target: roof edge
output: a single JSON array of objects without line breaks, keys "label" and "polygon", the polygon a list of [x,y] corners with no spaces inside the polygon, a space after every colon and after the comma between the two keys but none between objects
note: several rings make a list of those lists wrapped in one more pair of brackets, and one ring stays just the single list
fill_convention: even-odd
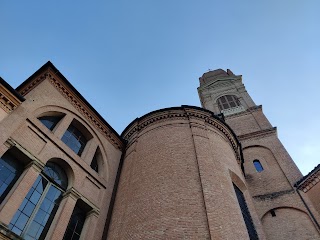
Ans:
[{"label": "roof edge", "polygon": [[116,136],[124,145],[125,141],[122,138],[111,126],[100,114],[96,109],[92,107],[92,106],[78,91],[54,65],[51,61],[48,61],[27,79],[19,85],[16,89],[17,93],[18,92],[25,86],[31,82],[34,78],[47,70],[51,69],[70,89],[73,92],[78,96],[83,103],[89,107],[89,108],[102,122],[104,124],[110,129],[112,133],[116,135]]},{"label": "roof edge", "polygon": [[18,99],[22,102],[25,101],[25,98],[17,91],[9,84],[2,78],[0,76],[0,84],[1,84],[6,88]]}]

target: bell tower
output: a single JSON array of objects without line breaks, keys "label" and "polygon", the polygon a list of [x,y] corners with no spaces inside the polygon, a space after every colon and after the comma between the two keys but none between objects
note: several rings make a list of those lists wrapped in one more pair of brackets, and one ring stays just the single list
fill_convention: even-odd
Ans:
[{"label": "bell tower", "polygon": [[227,124],[232,128],[241,143],[244,157],[244,169],[247,188],[251,197],[263,227],[267,239],[315,239],[319,238],[319,218],[318,213],[301,198],[294,186],[297,181],[303,176],[283,146],[277,136],[277,128],[272,126],[264,114],[261,105],[256,105],[246,90],[241,75],[236,75],[230,70],[225,71],[221,69],[216,70],[207,72],[199,78],[200,84],[198,91],[202,107],[217,113],[223,113]]}]

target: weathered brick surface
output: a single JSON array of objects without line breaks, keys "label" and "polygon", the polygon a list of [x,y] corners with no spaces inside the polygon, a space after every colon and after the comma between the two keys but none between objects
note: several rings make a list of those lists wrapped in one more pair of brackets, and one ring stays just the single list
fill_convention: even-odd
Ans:
[{"label": "weathered brick surface", "polygon": [[280,208],[275,210],[276,216],[272,217],[270,213],[265,215],[262,219],[262,223],[263,223],[268,240],[277,240],[298,239],[310,239],[315,240],[320,238],[318,233],[315,227],[310,218],[306,213],[296,209],[292,208]]},{"label": "weathered brick surface", "polygon": [[[238,143],[228,127],[209,112],[196,108],[187,106],[156,111],[136,120],[125,131],[124,137],[128,142],[126,148],[123,166],[107,239],[249,239],[233,186],[234,183],[243,193],[255,227],[260,239],[280,239],[320,239],[319,233],[320,211],[319,200],[320,184],[316,182],[306,190],[300,189],[301,199],[294,185],[302,176],[300,172],[277,137],[276,131],[262,112],[262,107],[255,104],[245,89],[240,76],[235,76],[231,71],[225,72],[221,69],[203,75],[199,89],[200,96],[203,107],[218,112],[217,99],[225,94],[234,94],[238,99],[243,111],[226,117],[226,121],[236,134],[241,142],[243,149],[245,177],[240,167],[241,152]],[[68,188],[47,234],[48,239],[62,239],[77,199],[81,199],[90,209],[80,238],[98,240],[102,238],[123,146],[120,136],[115,139],[110,132],[103,132],[101,122],[94,122],[93,112],[72,91],[67,85],[59,85],[56,80],[61,76],[50,68],[40,83],[25,95],[26,100],[8,114],[0,109],[0,153],[1,157],[11,147],[26,168],[3,202],[0,206],[1,239],[8,239],[4,236],[11,233],[6,228],[28,191],[47,162],[52,161],[60,165],[65,171],[68,177]],[[76,120],[85,127],[91,137],[80,157],[60,140],[68,126]],[[59,112],[65,116],[52,131],[48,130],[37,118],[49,112]],[[101,151],[102,160],[99,164],[99,174],[90,168],[90,164],[98,147]],[[258,173],[252,164],[256,158],[262,163],[265,171]]]},{"label": "weathered brick surface", "polygon": [[[101,239],[105,223],[118,166],[121,154],[121,150],[118,149],[92,124],[51,84],[47,78],[25,96],[26,100],[14,111],[0,122],[0,143],[3,150],[8,149],[5,144],[8,139],[12,139],[28,152],[29,156],[36,159],[44,165],[49,161],[53,161],[63,167],[68,176],[69,184],[68,189],[73,188],[88,205],[98,211],[97,220],[90,229],[84,230],[83,237],[90,231],[90,239]],[[8,224],[28,191],[34,182],[35,177],[26,179],[21,182],[22,176],[13,188],[11,192],[6,199],[10,199],[11,203],[4,201],[0,208],[0,221],[5,224]],[[66,130],[73,119],[75,119],[84,125],[92,136],[81,156],[76,155],[72,150],[61,141],[61,137]],[[52,239],[62,239],[65,230],[74,207],[74,204],[66,205],[62,204],[56,215],[51,226],[48,234],[53,233]],[[66,115],[51,133],[45,126],[36,118],[48,112],[59,112]],[[89,165],[98,146],[103,154],[103,163],[100,164],[99,175]],[[18,190],[21,184],[23,191]],[[11,194],[15,198],[10,198]]]},{"label": "weathered brick surface", "polygon": [[320,213],[320,203],[319,198],[320,200],[320,185],[318,181],[307,193],[308,198],[310,199],[318,213]]},{"label": "weathered brick surface", "polygon": [[[267,239],[319,239],[320,237],[317,226],[313,224],[311,215],[296,191],[294,185],[302,176],[300,172],[287,152],[277,137],[275,131],[263,132],[268,126],[267,122],[262,123],[265,117],[261,111],[254,111],[254,112],[243,114],[238,117],[235,116],[227,117],[227,122],[236,133],[238,133],[242,143],[245,162],[244,164],[246,176],[246,181],[256,209],[263,226]],[[264,169],[262,172],[257,172],[253,164],[255,158],[260,161]],[[250,129],[247,123],[248,119],[255,123]],[[276,213],[277,217],[272,217],[270,212],[273,208]],[[242,121],[245,115],[246,122]],[[259,129],[254,128],[259,125]]]},{"label": "weathered brick surface", "polygon": [[[248,235],[234,191],[229,169],[233,170],[244,186],[244,180],[234,151],[231,146],[230,140],[218,129],[196,118],[189,119],[185,118],[177,119],[173,117],[163,120],[155,121],[129,137],[129,143],[123,167],[108,239],[248,239]],[[156,113],[148,118],[158,119]],[[174,110],[170,115],[175,115]]]}]

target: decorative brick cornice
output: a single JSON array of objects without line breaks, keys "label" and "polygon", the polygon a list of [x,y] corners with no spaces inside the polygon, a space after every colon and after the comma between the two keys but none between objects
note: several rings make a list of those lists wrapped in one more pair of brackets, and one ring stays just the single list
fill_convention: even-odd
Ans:
[{"label": "decorative brick cornice", "polygon": [[307,192],[317,184],[320,182],[320,166],[319,164],[316,168],[307,175],[304,177],[296,184],[297,188],[301,190],[306,193]]},{"label": "decorative brick cornice", "polygon": [[259,137],[264,136],[275,134],[276,134],[276,130],[277,128],[275,127],[271,127],[273,128],[270,128],[254,132],[246,134],[240,135],[238,137],[240,141],[241,141],[245,140]]},{"label": "decorative brick cornice", "polygon": [[234,135],[230,130],[218,117],[214,117],[212,113],[202,109],[198,108],[184,107],[179,107],[159,110],[159,111],[152,112],[140,118],[135,120],[122,134],[123,138],[129,142],[127,148],[130,144],[130,138],[136,133],[140,131],[153,124],[169,120],[182,120],[195,119],[200,120],[220,131],[229,141],[237,157],[238,164],[241,164],[241,158],[240,147]]},{"label": "decorative brick cornice", "polygon": [[188,115],[184,112],[180,111],[181,112],[175,112],[169,111],[167,112],[163,112],[156,114],[158,115],[151,116],[141,119],[139,119],[140,121],[127,131],[126,132],[123,136],[125,140],[129,140],[132,135],[138,131],[140,131],[147,127],[148,126],[154,123],[164,121],[168,119],[183,119],[187,120],[188,119]]},{"label": "decorative brick cornice", "polygon": [[280,197],[284,195],[290,194],[294,194],[296,192],[292,189],[287,190],[281,191],[269,193],[266,194],[253,196],[254,199],[263,201],[273,199]]},{"label": "decorative brick cornice", "polygon": [[21,95],[25,96],[28,93],[43,81],[43,80],[48,79],[51,84],[83,115],[89,123],[90,123],[108,139],[109,139],[112,144],[118,149],[122,149],[123,143],[120,138],[109,129],[99,118],[72,90],[49,68],[49,69],[25,85],[19,90]]},{"label": "decorative brick cornice", "polygon": [[21,101],[9,91],[1,84],[0,85],[0,106],[4,111],[8,113],[12,112],[15,108],[21,104]]},{"label": "decorative brick cornice", "polygon": [[37,86],[44,80],[45,80],[48,75],[48,72],[46,72],[44,73],[39,76],[35,78],[27,84],[23,86],[23,88],[19,90],[19,93],[23,96],[25,96],[27,94]]}]

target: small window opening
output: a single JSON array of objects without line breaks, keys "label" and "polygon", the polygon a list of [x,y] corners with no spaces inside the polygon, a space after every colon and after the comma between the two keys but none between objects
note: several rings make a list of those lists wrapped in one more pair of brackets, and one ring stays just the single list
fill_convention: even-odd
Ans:
[{"label": "small window opening", "polygon": [[270,212],[272,217],[276,217],[276,214],[274,209],[270,210]]},{"label": "small window opening", "polygon": [[257,172],[262,172],[264,169],[262,165],[259,160],[254,160],[253,163]]}]

